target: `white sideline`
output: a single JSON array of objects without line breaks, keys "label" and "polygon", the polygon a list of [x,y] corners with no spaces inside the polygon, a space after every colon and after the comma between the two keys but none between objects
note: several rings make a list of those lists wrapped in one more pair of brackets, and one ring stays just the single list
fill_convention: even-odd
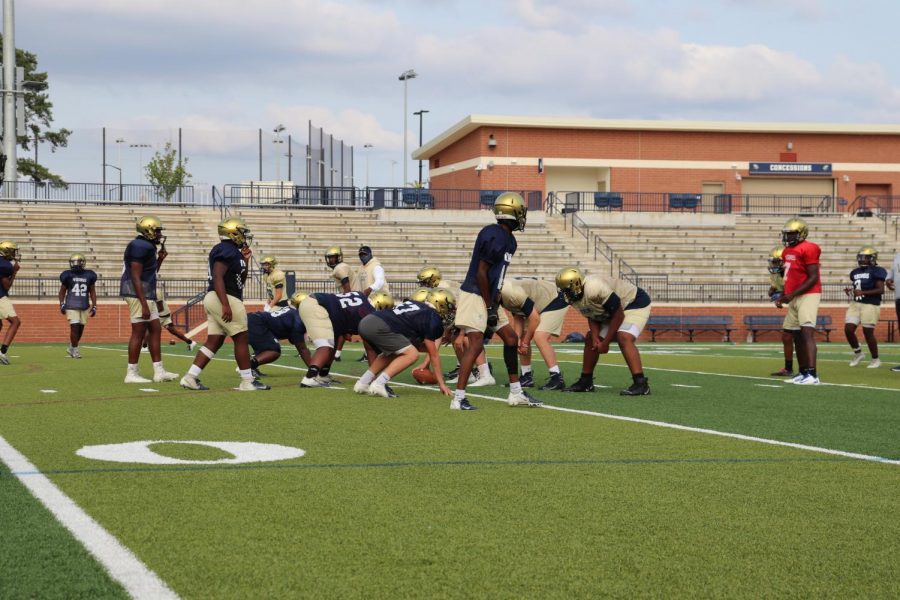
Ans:
[{"label": "white sideline", "polygon": [[[710,435],[778,446],[884,464],[900,465],[900,460],[833,449],[745,435],[741,434],[687,426],[664,422],[556,406],[545,404],[540,408],[558,411],[610,419]],[[435,391],[433,386],[418,385],[392,381],[391,386],[408,387]],[[475,393],[467,393],[467,397],[478,398],[505,403],[506,399]],[[755,380],[772,380],[772,378],[735,375],[721,375],[721,376]],[[670,369],[654,369],[662,371],[708,375],[718,375],[714,373],[685,371]],[[273,363],[266,366],[302,371],[304,369],[287,365],[278,365]],[[830,384],[835,386],[871,389],[886,389],[844,384]],[[189,355],[163,354],[167,356],[187,358],[193,358]],[[99,350],[115,350],[110,348],[90,347]],[[331,374],[344,377],[352,377],[338,373]],[[216,359],[215,360],[230,360],[232,359]],[[887,391],[896,391],[894,388]]]},{"label": "white sideline", "polygon": [[92,518],[45,476],[23,455],[0,436],[0,458],[17,478],[98,561],[105,568],[112,578],[122,585],[132,598],[152,600],[161,599],[178,599],[177,595],[152,571],[129,550]]}]

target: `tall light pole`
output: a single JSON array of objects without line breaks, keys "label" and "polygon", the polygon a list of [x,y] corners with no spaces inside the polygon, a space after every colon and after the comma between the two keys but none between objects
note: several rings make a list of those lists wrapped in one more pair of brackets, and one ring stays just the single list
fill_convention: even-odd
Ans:
[{"label": "tall light pole", "polygon": [[152,148],[151,144],[130,144],[129,148],[139,148],[139,171],[141,174],[139,179],[139,183],[143,180],[144,176],[143,172],[144,168],[142,158],[142,154],[143,148]]},{"label": "tall light pole", "polygon": [[286,129],[284,125],[278,124],[274,130],[275,136],[275,140],[272,141],[275,145],[275,158],[276,162],[275,167],[276,177],[276,181],[280,181],[280,146],[283,142],[280,137],[281,132]]},{"label": "tall light pole", "polygon": [[115,142],[117,149],[117,160],[120,173],[121,175],[123,166],[122,161],[122,148],[123,144],[127,143],[125,139],[120,137],[115,140]]},{"label": "tall light pole", "polygon": [[367,189],[369,186],[369,149],[375,146],[372,144],[364,144],[363,149],[364,147],[365,153],[366,161],[365,165],[366,171],[365,185]]},{"label": "tall light pole", "polygon": [[[431,111],[425,109],[421,109],[412,114],[419,116],[419,147],[421,148],[423,141],[423,115]],[[421,158],[418,162],[418,177],[419,187],[424,187],[423,183],[422,174],[423,176],[422,169],[422,162]]]},{"label": "tall light pole", "polygon": [[13,0],[3,0],[4,35],[3,44],[3,88],[4,92],[3,103],[3,123],[4,131],[3,148],[6,159],[4,174],[4,182],[17,182],[16,131],[16,96],[14,92],[16,85],[16,50],[14,36],[14,5]]},{"label": "tall light pole", "polygon": [[413,69],[409,69],[401,74],[398,79],[404,83],[403,126],[403,187],[405,187],[408,180],[407,169],[408,165],[407,146],[408,139],[407,128],[408,124],[407,109],[407,94],[408,80],[418,77],[417,74]]}]

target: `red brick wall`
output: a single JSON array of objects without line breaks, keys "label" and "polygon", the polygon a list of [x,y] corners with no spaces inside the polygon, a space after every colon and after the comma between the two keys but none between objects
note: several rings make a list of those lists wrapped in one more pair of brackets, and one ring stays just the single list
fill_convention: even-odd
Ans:
[{"label": "red brick wall", "polygon": [[[68,342],[69,329],[65,317],[59,313],[58,305],[52,302],[14,301],[14,305],[23,322],[15,342]],[[130,324],[127,307],[123,302],[100,303],[97,316],[89,321],[82,339],[83,343],[126,342],[130,334]],[[652,315],[732,315],[735,329],[731,336],[732,342],[746,342],[747,331],[743,326],[743,316],[750,314],[785,314],[770,305],[746,305],[738,306],[694,305],[686,306],[664,305],[652,305]],[[821,306],[819,314],[832,316],[831,342],[845,343],[843,328],[845,306]],[[562,337],[573,331],[584,333],[588,330],[586,320],[574,310],[569,310],[564,324]],[[671,332],[657,335],[657,340],[667,342],[688,341],[687,334]],[[722,334],[707,332],[694,335],[697,341],[722,341]],[[881,320],[897,320],[892,303],[883,304]],[[876,330],[879,341],[887,341],[888,323],[880,322]],[[762,336],[761,341],[775,342],[779,340],[777,333],[769,333]],[[261,310],[262,304],[248,304],[248,311]],[[641,337],[641,342],[649,342],[650,334],[646,331]],[[163,332],[163,343],[173,338],[167,332]],[[200,340],[205,339],[205,334],[200,334]],[[172,303],[172,310],[179,306]]]}]

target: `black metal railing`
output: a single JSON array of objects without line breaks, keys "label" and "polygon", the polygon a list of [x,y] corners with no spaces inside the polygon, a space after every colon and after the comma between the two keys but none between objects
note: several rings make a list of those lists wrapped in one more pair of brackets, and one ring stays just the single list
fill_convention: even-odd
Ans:
[{"label": "black metal railing", "polygon": [[182,186],[174,191],[171,197],[166,197],[154,185],[138,184],[67,183],[62,185],[29,181],[3,182],[0,186],[0,199],[32,203],[59,203],[113,205],[161,205],[184,206],[208,206],[212,201],[204,195],[199,194],[195,195],[193,186]]}]

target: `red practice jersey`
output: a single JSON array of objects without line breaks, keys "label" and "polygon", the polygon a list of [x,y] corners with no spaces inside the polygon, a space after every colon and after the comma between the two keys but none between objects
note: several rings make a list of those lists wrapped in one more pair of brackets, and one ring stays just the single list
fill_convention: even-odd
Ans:
[{"label": "red practice jersey", "polygon": [[[821,252],[820,248],[817,244],[805,240],[792,247],[785,247],[782,256],[785,265],[784,286],[784,294],[791,294],[803,284],[808,279],[807,270],[808,265],[818,265]],[[821,279],[809,289],[805,294],[821,293]]]}]

